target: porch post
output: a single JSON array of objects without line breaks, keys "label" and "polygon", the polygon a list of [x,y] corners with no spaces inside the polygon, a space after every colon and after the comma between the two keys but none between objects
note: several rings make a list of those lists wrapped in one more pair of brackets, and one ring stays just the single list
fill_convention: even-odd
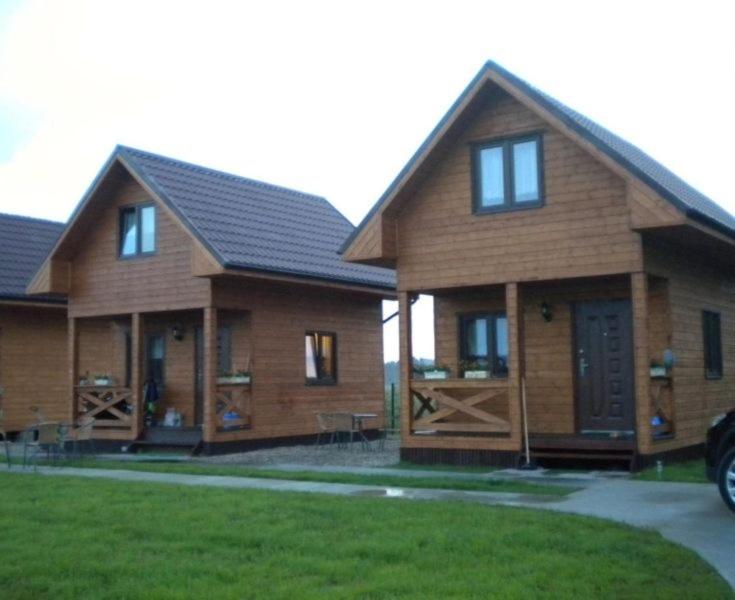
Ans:
[{"label": "porch post", "polygon": [[144,377],[142,371],[143,358],[144,320],[142,313],[132,313],[131,318],[131,402],[133,406],[133,417],[131,425],[131,429],[132,439],[137,439],[142,432],[144,419],[144,406],[143,389]]},{"label": "porch post", "polygon": [[203,395],[203,441],[209,443],[214,441],[216,426],[216,387],[217,365],[217,324],[218,316],[216,307],[205,307],[203,317]]},{"label": "porch post", "polygon": [[73,317],[68,317],[68,323],[67,348],[68,374],[70,385],[70,404],[68,408],[69,422],[74,425],[77,417],[77,408],[76,387],[79,383],[78,374],[78,319]]},{"label": "porch post", "polygon": [[648,340],[648,287],[647,276],[645,272],[633,272],[631,276],[631,295],[633,331],[635,387],[636,425],[637,448],[640,454],[650,454],[652,449],[650,422],[651,415],[650,386],[650,358]]},{"label": "porch post", "polygon": [[523,351],[523,303],[519,283],[512,282],[505,285],[505,297],[508,332],[508,385],[509,419],[511,428],[510,439],[517,446],[519,451],[522,450],[522,413],[521,409],[522,399],[522,379],[524,370]]},{"label": "porch post", "polygon": [[411,306],[410,293],[401,290],[398,294],[399,310],[399,350],[400,376],[401,436],[403,440],[407,439],[411,432],[412,422],[412,395],[410,389],[410,383],[412,371],[411,314]]}]

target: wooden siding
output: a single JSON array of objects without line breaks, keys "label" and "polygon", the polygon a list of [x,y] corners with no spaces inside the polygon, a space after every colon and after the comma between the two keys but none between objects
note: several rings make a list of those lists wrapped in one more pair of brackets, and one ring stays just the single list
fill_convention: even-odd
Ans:
[{"label": "wooden siding", "polygon": [[[403,206],[398,219],[398,289],[415,291],[467,285],[483,285],[513,281],[602,275],[640,270],[641,261],[640,239],[630,228],[626,183],[576,144],[549,126],[540,118],[506,94],[500,92],[467,128],[412,197]],[[543,131],[545,192],[545,207],[485,215],[472,214],[471,142],[526,133]]]},{"label": "wooden siding", "polygon": [[[305,286],[299,287],[260,282],[247,284],[241,280],[231,279],[214,281],[213,298],[220,320],[228,318],[229,310],[248,311],[250,315],[250,348],[239,348],[233,355],[233,364],[246,360],[246,354],[251,354],[252,388],[252,429],[240,432],[216,433],[215,440],[251,439],[312,434],[316,432],[315,412],[373,412],[380,415],[379,420],[366,422],[368,426],[383,425],[384,395],[381,299],[369,295],[332,291],[328,293]],[[337,336],[337,366],[338,380],[335,385],[307,385],[305,379],[305,332],[312,330],[334,332]]]},{"label": "wooden siding", "polygon": [[[735,406],[735,338],[732,334],[735,323],[735,271],[711,260],[705,254],[650,239],[644,243],[646,271],[666,279],[669,302],[671,329],[671,344],[665,344],[662,336],[653,333],[658,339],[651,355],[660,360],[661,348],[670,345],[676,356],[677,362],[673,372],[673,390],[675,403],[676,437],[672,440],[654,442],[652,452],[659,452],[704,442],[707,428],[712,417]],[[705,378],[702,321],[702,310],[712,310],[721,313],[724,376],[717,381]],[[655,308],[651,305],[650,311],[654,314]]]},{"label": "wooden siding", "polygon": [[53,308],[10,306],[0,305],[0,387],[5,389],[0,403],[4,411],[4,422],[0,425],[8,431],[19,431],[36,421],[30,409],[31,405],[40,407],[46,418],[61,421],[68,418],[67,385],[67,348],[66,343],[67,321],[64,309]]},{"label": "wooden siding", "polygon": [[169,214],[159,203],[156,210],[157,224],[156,254],[150,256],[122,260],[118,258],[119,214],[120,207],[151,201],[151,197],[130,175],[123,177],[104,208],[98,212],[94,226],[88,228],[72,259],[71,273],[71,292],[69,296],[69,314],[73,317],[182,309],[206,306],[209,298],[209,280],[192,277],[192,255],[194,243],[190,235]]}]

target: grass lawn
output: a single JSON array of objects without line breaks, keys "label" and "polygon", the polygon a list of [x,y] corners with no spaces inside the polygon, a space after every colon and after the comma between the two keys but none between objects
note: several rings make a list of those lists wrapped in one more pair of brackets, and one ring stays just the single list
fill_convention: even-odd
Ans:
[{"label": "grass lawn", "polygon": [[0,588],[4,599],[71,598],[466,598],[590,597],[733,598],[732,592],[723,580],[692,552],[663,540],[658,534],[595,519],[519,509],[447,503],[345,498],[306,494],[247,491],[0,473]]},{"label": "grass lawn", "polygon": [[466,473],[472,474],[473,473],[488,473],[499,470],[497,467],[493,467],[474,465],[460,466],[448,464],[443,464],[439,463],[435,464],[419,464],[401,461],[392,468],[416,470],[439,471]]},{"label": "grass lawn", "polygon": [[388,474],[382,475],[359,475],[344,473],[315,472],[306,470],[297,472],[263,469],[245,466],[227,466],[184,463],[117,461],[84,458],[80,460],[68,461],[59,461],[53,464],[78,467],[133,470],[137,471],[231,476],[270,479],[285,479],[299,481],[311,481],[414,488],[426,488],[471,491],[506,492],[552,495],[566,495],[574,491],[573,487],[520,482],[490,481],[480,478],[473,480],[436,477],[407,477]]},{"label": "grass lawn", "polygon": [[682,482],[689,483],[710,483],[705,474],[705,465],[703,459],[694,460],[669,464],[664,463],[664,468],[660,480],[655,467],[647,469],[635,475],[635,479],[650,481]]}]

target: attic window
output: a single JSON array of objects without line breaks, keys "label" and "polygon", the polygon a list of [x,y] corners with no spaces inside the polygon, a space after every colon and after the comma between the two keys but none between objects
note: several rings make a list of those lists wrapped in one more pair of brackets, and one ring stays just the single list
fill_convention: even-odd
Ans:
[{"label": "attic window", "polygon": [[535,134],[529,136],[485,142],[474,146],[472,159],[473,167],[473,179],[474,213],[483,213],[536,207],[543,205],[542,181],[543,183],[541,135]]},{"label": "attic window", "polygon": [[119,255],[125,258],[155,253],[156,248],[156,217],[155,206],[151,204],[145,204],[121,209],[120,214],[120,232]]}]

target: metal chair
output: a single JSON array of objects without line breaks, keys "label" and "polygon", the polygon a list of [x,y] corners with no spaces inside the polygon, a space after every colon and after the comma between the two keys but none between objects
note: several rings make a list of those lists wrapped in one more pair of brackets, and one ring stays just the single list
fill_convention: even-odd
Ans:
[{"label": "metal chair", "polygon": [[3,410],[4,409],[0,408],[0,439],[3,441],[8,468],[11,468],[11,462],[9,444],[8,437],[3,427],[4,417]]},{"label": "metal chair", "polygon": [[[47,452],[47,458],[53,457],[54,459],[58,455],[60,444],[60,423],[52,422],[50,423],[43,423],[33,426],[26,431],[24,435],[23,468],[27,465],[29,458],[34,460],[34,470],[37,470],[38,454],[44,450]],[[29,450],[33,453],[29,457]]]},{"label": "metal chair", "polygon": [[77,427],[69,430],[66,437],[63,441],[64,445],[70,441],[72,444],[72,454],[75,456],[81,456],[79,449],[80,442],[88,444],[93,452],[95,452],[94,442],[92,437],[95,421],[94,417],[81,416],[77,422]]},{"label": "metal chair", "polygon": [[322,435],[330,435],[329,443],[332,444],[336,433],[334,422],[333,415],[328,413],[316,413],[317,426],[318,430],[316,441],[317,446],[320,444]]}]

